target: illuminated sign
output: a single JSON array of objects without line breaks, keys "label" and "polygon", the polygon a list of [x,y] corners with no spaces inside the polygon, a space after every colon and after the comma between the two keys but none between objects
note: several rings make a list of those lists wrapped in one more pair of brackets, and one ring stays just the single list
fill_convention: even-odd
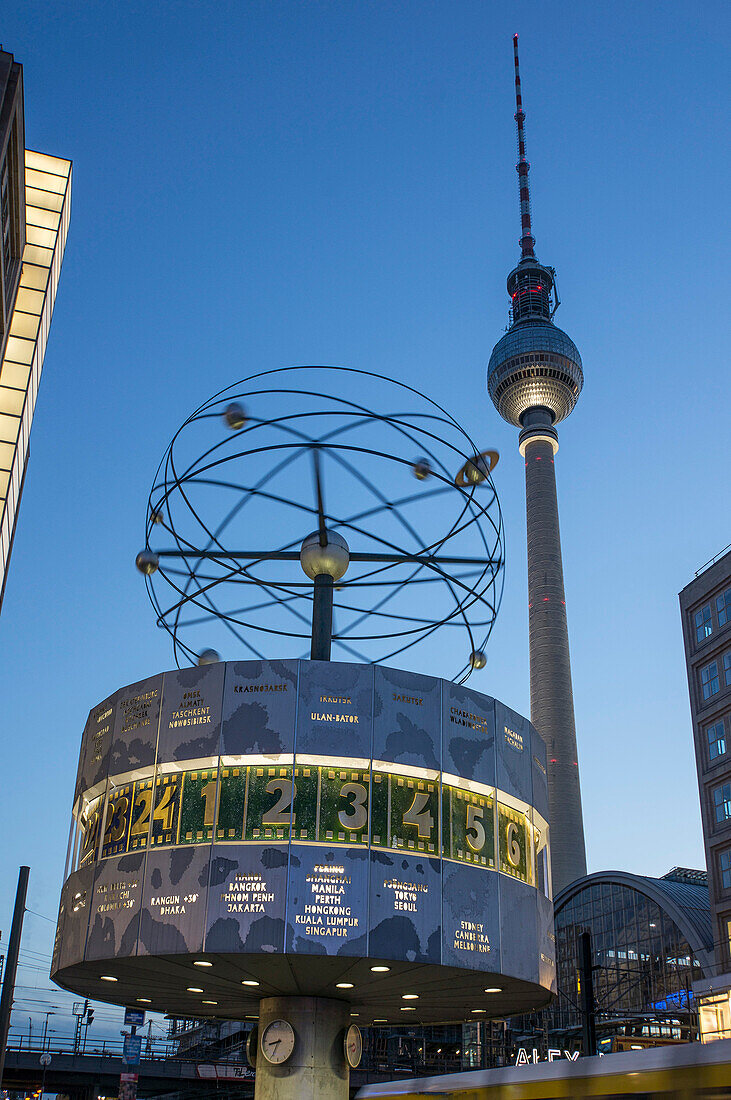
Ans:
[{"label": "illuminated sign", "polygon": [[576,1061],[579,1056],[579,1052],[556,1049],[548,1049],[546,1058],[540,1057],[536,1048],[532,1048],[531,1057],[525,1048],[519,1048],[516,1058],[515,1064],[516,1066],[532,1064],[538,1064],[539,1061],[544,1061],[553,1062],[562,1058],[572,1061]]},{"label": "illuminated sign", "polygon": [[354,848],[369,848],[435,857],[501,872],[528,883],[533,883],[533,853],[542,845],[542,834],[532,829],[529,807],[488,786],[426,769],[368,761],[317,757],[294,762],[286,755],[281,763],[248,762],[247,757],[217,758],[215,766],[195,767],[183,763],[144,770],[140,778],[116,785],[112,779],[106,798],[97,796],[87,801],[80,813],[79,865],[148,847],[154,849],[183,845],[241,843],[247,844],[296,843]]}]

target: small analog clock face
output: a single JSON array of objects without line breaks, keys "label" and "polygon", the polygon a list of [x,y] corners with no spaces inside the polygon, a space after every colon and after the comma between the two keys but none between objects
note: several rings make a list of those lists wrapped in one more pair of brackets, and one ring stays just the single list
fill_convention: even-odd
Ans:
[{"label": "small analog clock face", "polygon": [[262,1053],[269,1062],[275,1065],[281,1064],[289,1058],[293,1051],[295,1043],[295,1036],[293,1028],[287,1021],[277,1020],[270,1023],[262,1033],[261,1042]]},{"label": "small analog clock face", "polygon": [[362,1036],[360,1030],[357,1025],[350,1025],[346,1032],[344,1044],[345,1048],[345,1056],[351,1068],[355,1068],[360,1064],[362,1053]]},{"label": "small analog clock face", "polygon": [[246,1053],[249,1064],[255,1069],[256,1064],[256,1056],[258,1044],[258,1027],[255,1026],[248,1035],[246,1046]]}]

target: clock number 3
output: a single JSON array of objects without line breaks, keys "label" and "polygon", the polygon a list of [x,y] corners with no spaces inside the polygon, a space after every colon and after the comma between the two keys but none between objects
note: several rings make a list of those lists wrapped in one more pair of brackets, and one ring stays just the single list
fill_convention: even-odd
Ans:
[{"label": "clock number 3", "polygon": [[352,831],[359,831],[366,826],[368,819],[367,801],[368,795],[367,787],[361,783],[351,782],[345,782],[341,789],[341,797],[347,798],[351,800],[347,810],[341,810],[338,814],[338,819],[343,828]]}]

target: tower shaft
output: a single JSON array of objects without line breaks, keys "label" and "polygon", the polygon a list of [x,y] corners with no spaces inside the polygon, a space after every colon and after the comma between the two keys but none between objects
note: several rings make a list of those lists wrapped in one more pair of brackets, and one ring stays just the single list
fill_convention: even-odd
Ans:
[{"label": "tower shaft", "polygon": [[530,661],[531,721],[547,743],[549,811],[551,830],[551,860],[554,895],[571,881],[586,874],[586,860],[568,636],[554,460],[556,430],[549,428],[539,434],[523,430],[520,448],[525,457]]}]

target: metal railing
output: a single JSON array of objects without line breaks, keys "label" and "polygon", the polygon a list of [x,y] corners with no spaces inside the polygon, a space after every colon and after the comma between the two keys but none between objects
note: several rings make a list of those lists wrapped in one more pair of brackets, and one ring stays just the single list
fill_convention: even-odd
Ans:
[{"label": "metal railing", "polygon": [[699,576],[726,554],[731,548],[731,542],[695,572],[695,578]]},{"label": "metal railing", "polygon": [[[27,1053],[40,1053],[98,1056],[114,1058],[122,1058],[123,1038],[87,1039],[86,1047],[75,1042],[74,1036],[49,1036],[42,1047],[35,1035],[29,1040],[27,1035],[11,1033],[8,1043],[8,1052]],[[202,1061],[200,1057],[182,1055],[176,1051],[177,1045],[164,1038],[146,1037],[143,1033],[141,1056],[142,1060],[167,1061]]]}]

